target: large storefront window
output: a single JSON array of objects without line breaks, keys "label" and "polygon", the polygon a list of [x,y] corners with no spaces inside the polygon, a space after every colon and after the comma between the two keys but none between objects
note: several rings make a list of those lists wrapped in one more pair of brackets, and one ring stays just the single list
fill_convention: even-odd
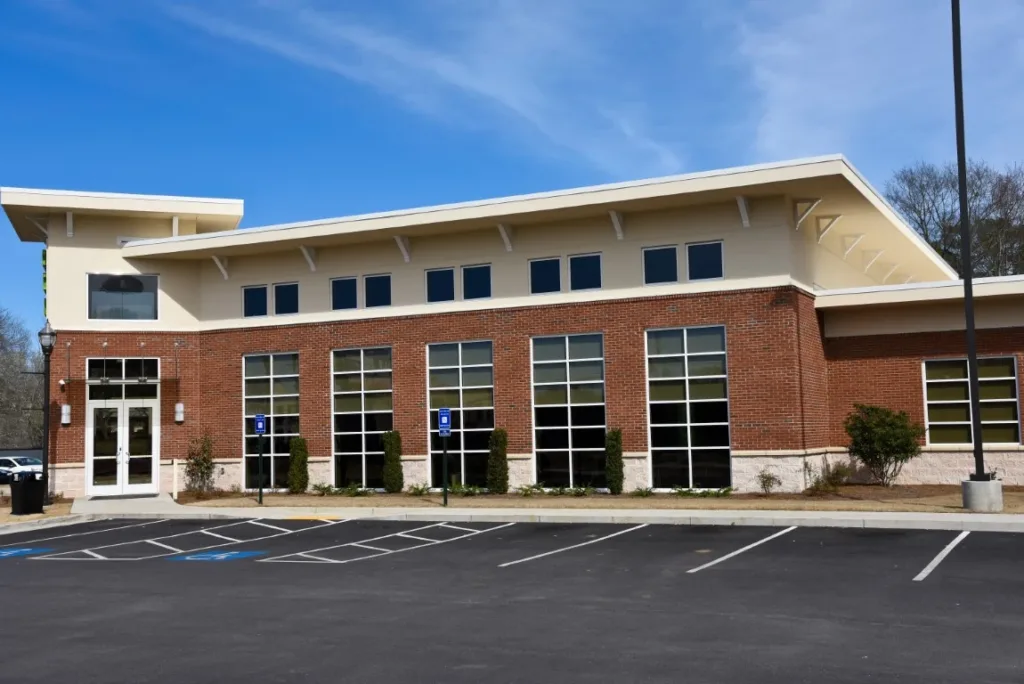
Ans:
[{"label": "large storefront window", "polygon": [[438,431],[438,408],[451,408],[451,435],[448,441],[448,464],[449,484],[461,483],[476,486],[486,486],[486,469],[490,435],[494,428],[494,375],[492,345],[490,341],[428,345],[428,373],[431,467],[431,486],[440,487],[443,481],[443,444]]},{"label": "large storefront window", "polygon": [[354,485],[366,488],[382,488],[384,456],[382,434],[393,429],[392,361],[391,348],[335,350],[332,355],[333,383],[333,440],[335,487]]},{"label": "large storefront window", "polygon": [[295,353],[249,355],[243,358],[244,382],[245,487],[249,489],[257,488],[259,484],[258,438],[255,434],[255,415],[264,414],[267,420],[266,433],[263,437],[263,486],[269,488],[287,488],[290,440],[300,435],[299,406],[299,355]]},{"label": "large storefront window", "polygon": [[533,343],[533,378],[536,469],[537,482],[549,487],[605,487],[605,430],[606,426],[603,339],[601,334],[534,338]]},{"label": "large storefront window", "polygon": [[[970,393],[966,359],[926,361],[924,365],[926,397],[925,401],[928,444],[972,444]],[[983,444],[1018,444],[1020,440],[1016,362],[1013,357],[978,359],[979,395]]]},{"label": "large storefront window", "polygon": [[728,393],[724,326],[647,331],[650,442],[653,483],[654,488],[723,488],[731,485]]}]

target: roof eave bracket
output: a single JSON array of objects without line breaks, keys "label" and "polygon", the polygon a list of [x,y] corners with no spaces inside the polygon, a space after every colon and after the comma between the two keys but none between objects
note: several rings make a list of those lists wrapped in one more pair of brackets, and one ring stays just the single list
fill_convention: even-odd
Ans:
[{"label": "roof eave bracket", "polygon": [[497,226],[500,236],[504,244],[506,252],[513,252],[513,228],[503,223],[499,223]]},{"label": "roof eave bracket", "polygon": [[407,236],[397,235],[394,238],[405,263],[410,263],[411,257],[409,238]]},{"label": "roof eave bracket", "polygon": [[214,255],[211,257],[214,263],[222,275],[225,281],[229,279],[228,265],[228,261],[227,257],[221,257]]},{"label": "roof eave bracket", "polygon": [[[809,217],[814,210],[821,202],[822,198],[804,198],[794,200],[794,217],[795,229],[798,230],[805,219]],[[802,210],[801,206],[806,206]]]},{"label": "roof eave bracket", "polygon": [[299,248],[308,265],[311,272],[316,272],[316,249],[312,247],[308,247],[300,244]]},{"label": "roof eave bracket", "polygon": [[621,213],[617,211],[609,211],[609,215],[617,240],[624,240],[624,221]]},{"label": "roof eave bracket", "polygon": [[743,196],[737,196],[736,199],[742,225],[745,228],[750,228],[749,209],[749,203],[747,197]]}]

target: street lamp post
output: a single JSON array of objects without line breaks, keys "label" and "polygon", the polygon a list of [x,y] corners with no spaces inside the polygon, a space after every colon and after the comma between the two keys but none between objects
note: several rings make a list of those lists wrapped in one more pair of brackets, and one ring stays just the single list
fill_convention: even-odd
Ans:
[{"label": "street lamp post", "polygon": [[49,424],[50,420],[50,358],[56,342],[56,334],[47,319],[45,326],[38,334],[39,343],[44,357],[43,380],[44,384],[43,395],[43,414],[42,427],[43,435],[41,452],[44,500],[44,504],[49,505],[51,502],[49,484],[49,458],[48,449],[50,438]]}]

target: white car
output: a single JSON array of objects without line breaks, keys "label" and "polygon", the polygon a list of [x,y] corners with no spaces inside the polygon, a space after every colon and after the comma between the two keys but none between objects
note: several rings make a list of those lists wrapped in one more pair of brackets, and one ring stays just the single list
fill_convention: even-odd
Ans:
[{"label": "white car", "polygon": [[0,484],[9,484],[11,475],[15,473],[34,472],[42,472],[42,463],[40,459],[29,457],[0,457]]}]

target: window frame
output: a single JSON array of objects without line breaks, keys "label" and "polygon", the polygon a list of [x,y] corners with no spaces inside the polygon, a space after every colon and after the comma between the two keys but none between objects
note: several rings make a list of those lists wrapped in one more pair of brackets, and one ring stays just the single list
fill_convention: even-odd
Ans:
[{"label": "window frame", "polygon": [[[363,347],[343,347],[329,350],[328,370],[330,393],[330,417],[331,453],[330,481],[331,485],[337,487],[338,483],[337,458],[343,455],[352,455],[352,452],[340,453],[336,450],[335,437],[340,434],[345,435],[359,434],[361,446],[360,456],[362,472],[361,484],[360,488],[367,489],[366,460],[368,453],[366,449],[366,434],[384,434],[388,431],[366,431],[366,413],[375,414],[390,413],[392,418],[392,430],[394,430],[395,403],[395,390],[394,347],[390,345],[375,345]],[[387,349],[392,363],[387,371],[391,376],[391,389],[386,391],[391,395],[391,408],[390,412],[380,411],[367,411],[365,399],[367,392],[365,385],[365,376],[367,372],[365,365],[366,352]],[[358,413],[336,411],[335,398],[340,395],[355,395],[357,392],[337,392],[334,384],[335,376],[340,374],[357,375],[355,371],[337,371],[335,367],[335,352],[360,351],[360,368],[358,372],[361,388],[359,392],[361,408]],[[360,415],[360,433],[336,431],[335,418],[339,415]],[[370,390],[370,394],[383,394],[385,390]],[[386,371],[378,370],[369,370],[369,373],[382,373]],[[382,491],[383,487],[372,489]],[[378,452],[369,452],[372,456]]]},{"label": "window frame", "polygon": [[[273,316],[293,316],[299,314],[301,310],[300,303],[300,286],[298,281],[285,281],[272,284],[273,300]],[[277,309],[278,303],[278,287],[295,286],[296,307],[294,312],[283,313],[279,313]]]},{"label": "window frame", "polygon": [[[603,257],[601,252],[588,252],[569,255],[567,259],[568,292],[582,292],[603,290]],[[572,274],[573,260],[587,258],[591,258],[596,256],[598,265],[598,277],[599,283],[596,287],[573,288],[572,283]]]},{"label": "window frame", "polygon": [[[331,304],[331,311],[348,311],[360,308],[359,285],[359,276],[340,276],[329,279],[329,293]],[[334,296],[334,283],[337,281],[353,281],[355,285],[355,307],[345,307],[339,308],[335,307]]]},{"label": "window frame", "polygon": [[[256,459],[259,455],[247,453],[246,440],[257,435],[248,435],[246,422],[257,414],[249,414],[246,409],[247,399],[268,399],[270,410],[264,413],[269,424],[265,437],[267,448],[262,456],[269,459],[270,463],[269,483],[267,488],[274,491],[283,491],[286,487],[276,486],[274,472],[275,458],[290,458],[290,454],[274,452],[274,439],[279,436],[292,438],[302,436],[301,363],[301,351],[295,351],[268,351],[241,355],[242,429],[242,453],[241,484],[243,491],[254,491],[247,487],[247,467],[248,459]],[[269,375],[247,376],[245,372],[246,358],[269,357]],[[296,373],[280,374],[275,373],[273,356],[296,356]],[[274,418],[295,416],[299,421],[298,432],[277,434],[274,428]],[[298,413],[279,413],[274,412],[274,399],[278,397],[295,397],[298,402]],[[278,378],[291,378],[295,377],[299,385],[297,393],[283,393],[279,395],[274,392],[274,380]],[[246,381],[253,379],[267,379],[269,383],[269,394],[249,396],[246,390]]]},{"label": "window frame", "polygon": [[[378,273],[364,274],[362,277],[363,293],[363,297],[362,301],[364,309],[377,308],[383,308],[393,306],[394,297],[393,296],[393,275],[390,271],[385,273]],[[388,282],[388,304],[378,304],[370,305],[367,293],[367,281],[372,278],[382,278],[387,276]]]},{"label": "window frame", "polygon": [[[672,244],[670,245],[654,245],[641,248],[641,266],[643,285],[645,287],[663,287],[667,285],[680,284],[679,253],[679,244]],[[675,280],[663,281],[652,283],[647,282],[646,254],[648,251],[661,250],[666,250],[668,249],[673,250],[675,265]]]},{"label": "window frame", "polygon": [[[685,243],[686,253],[686,282],[702,282],[722,280],[726,279],[724,244],[724,239],[716,239]],[[691,275],[691,271],[690,248],[707,245],[718,244],[720,247],[720,254],[721,276],[694,279]]]},{"label": "window frame", "polygon": [[[105,273],[86,271],[85,276],[86,305],[87,321],[116,321],[120,324],[150,323],[154,321],[160,321],[161,308],[160,297],[161,290],[159,273],[122,273],[111,272]],[[89,282],[90,276],[117,277],[121,276],[130,277],[151,277],[156,279],[154,306],[154,318],[105,318],[92,316],[92,290]]]},{"label": "window frame", "polygon": [[[424,302],[427,304],[444,304],[459,301],[459,290],[455,272],[457,267],[438,267],[424,270]],[[448,272],[451,274],[452,292],[452,299],[442,299],[432,300],[430,297],[430,273],[441,273]]]},{"label": "window frame", "polygon": [[[973,429],[973,410],[971,404],[971,390],[969,376],[969,368],[966,369],[968,377],[959,379],[942,379],[928,380],[927,375],[927,363],[932,362],[963,362],[966,368],[968,362],[966,357],[936,357],[921,360],[922,393],[925,434],[925,445],[943,448],[973,448],[975,435]],[[928,409],[931,404],[949,404],[951,403],[966,403],[968,410],[968,421],[936,422],[935,425],[967,425],[972,437],[969,442],[933,442],[931,436],[932,421],[930,421]],[[982,442],[983,449],[987,446],[995,447],[1018,446],[1024,443],[1024,431],[1022,427],[1020,378],[1017,355],[1012,354],[980,355],[977,360],[1004,359],[1012,360],[1014,373],[1013,379],[1016,396],[1012,399],[983,399],[979,396],[979,404],[1016,402],[1017,421],[981,421],[982,431],[985,425],[1017,425],[1018,438],[1016,442]],[[966,382],[968,395],[966,400],[942,400],[928,401],[928,383],[937,384],[951,383]],[[984,378],[979,376],[979,387],[986,380],[1010,380],[1010,377]]]},{"label": "window frame", "polygon": [[[462,265],[460,268],[462,301],[473,301],[491,299],[493,298],[493,265],[490,263],[477,263],[479,264]],[[466,297],[466,282],[465,278],[467,269],[478,269],[481,268],[487,268],[488,276],[488,295],[479,297]]]},{"label": "window frame", "polygon": [[[562,256],[556,256],[552,257],[541,257],[528,259],[527,263],[528,271],[528,288],[530,296],[546,296],[559,294],[563,292],[562,271]],[[547,261],[556,261],[558,264],[558,288],[553,290],[542,292],[534,292],[533,281],[533,264],[537,262],[544,262]]]},{"label": "window frame", "polygon": [[[242,306],[242,318],[266,318],[270,316],[271,306],[271,292],[269,284],[257,284],[253,285],[245,285],[241,286]],[[266,301],[266,312],[261,314],[246,315],[245,291],[249,290],[255,290],[260,288],[264,289]]]}]

